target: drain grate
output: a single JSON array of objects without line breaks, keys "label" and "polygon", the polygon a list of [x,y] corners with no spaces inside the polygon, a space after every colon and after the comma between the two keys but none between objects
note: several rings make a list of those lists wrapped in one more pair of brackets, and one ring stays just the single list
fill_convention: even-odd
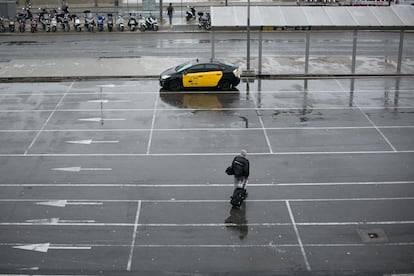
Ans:
[{"label": "drain grate", "polygon": [[375,228],[377,229],[359,229],[357,230],[362,242],[367,243],[383,243],[388,242],[388,239],[383,229]]}]

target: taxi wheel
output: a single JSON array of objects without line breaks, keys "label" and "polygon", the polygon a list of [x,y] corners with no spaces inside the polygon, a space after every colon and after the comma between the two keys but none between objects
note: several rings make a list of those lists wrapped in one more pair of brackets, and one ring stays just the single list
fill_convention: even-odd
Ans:
[{"label": "taxi wheel", "polygon": [[176,91],[180,89],[181,88],[181,84],[180,80],[176,79],[174,80],[172,80],[169,84],[168,86],[170,90]]},{"label": "taxi wheel", "polygon": [[219,88],[224,91],[224,90],[226,91],[231,89],[231,85],[232,86],[230,81],[226,79],[222,79],[224,80],[221,80],[219,84]]}]

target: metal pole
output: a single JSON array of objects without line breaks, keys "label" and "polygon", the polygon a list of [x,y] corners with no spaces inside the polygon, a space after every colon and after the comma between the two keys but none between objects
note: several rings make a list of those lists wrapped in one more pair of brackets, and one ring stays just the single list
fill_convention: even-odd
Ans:
[{"label": "metal pole", "polygon": [[358,31],[356,30],[354,30],[353,35],[353,44],[352,57],[351,74],[355,74],[356,70],[356,59],[357,43]]},{"label": "metal pole", "polygon": [[305,74],[308,74],[309,70],[309,60],[310,44],[310,31],[307,31],[306,34],[305,51]]},{"label": "metal pole", "polygon": [[404,30],[401,30],[400,33],[399,50],[398,56],[397,69],[397,74],[400,74],[401,72],[402,60],[403,50],[404,34]]},{"label": "metal pole", "polygon": [[262,73],[262,29],[260,29],[259,32],[259,51],[258,56],[259,54],[258,61],[258,74],[261,75]]},{"label": "metal pole", "polygon": [[250,71],[250,0],[248,0],[247,13],[247,71]]},{"label": "metal pole", "polygon": [[214,27],[211,32],[211,59],[214,59],[215,57],[215,34]]},{"label": "metal pole", "polygon": [[163,21],[163,9],[162,4],[163,6],[163,2],[164,1],[160,0],[159,5],[160,22],[161,25]]}]

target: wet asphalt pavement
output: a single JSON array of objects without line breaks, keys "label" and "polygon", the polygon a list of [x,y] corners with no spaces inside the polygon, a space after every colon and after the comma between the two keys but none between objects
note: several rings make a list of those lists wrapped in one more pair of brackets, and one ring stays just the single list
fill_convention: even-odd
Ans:
[{"label": "wet asphalt pavement", "polygon": [[[412,78],[327,79],[256,81],[248,86],[242,82],[235,91],[181,91],[176,93],[159,90],[157,79],[56,82],[52,83],[0,83],[0,274],[39,275],[301,275],[374,275],[414,273],[414,138],[414,99]],[[233,185],[231,176],[225,175],[224,170],[241,149],[246,149],[251,163],[251,173],[248,188],[249,196],[243,208],[235,210],[228,204]]]}]

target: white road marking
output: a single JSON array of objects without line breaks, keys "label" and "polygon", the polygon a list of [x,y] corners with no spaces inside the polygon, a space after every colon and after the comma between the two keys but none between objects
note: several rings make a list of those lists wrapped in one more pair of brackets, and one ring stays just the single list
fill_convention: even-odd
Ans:
[{"label": "white road marking", "polygon": [[307,257],[306,252],[299,233],[292,210],[290,204],[288,200],[285,201],[287,207],[292,224],[293,227],[296,234],[297,239],[302,253],[307,270],[307,271],[311,271],[311,268]]},{"label": "white road marking", "polygon": [[[189,228],[193,227],[196,228],[209,228],[244,225],[250,227],[270,227],[291,226],[294,224],[290,222],[278,222],[256,223],[237,224],[221,223],[183,223],[179,224],[169,223],[118,223],[104,222],[100,223],[96,222],[89,222],[61,221],[58,223],[45,223],[29,222],[0,222],[0,226],[34,226],[38,225],[47,226],[82,226],[105,227],[133,227],[137,229],[137,227],[153,227],[178,228],[182,227]],[[414,221],[349,221],[347,222],[296,222],[295,226],[327,226],[325,227],[334,226],[345,226],[390,225],[409,225],[414,224]]]},{"label": "white road marking", "polygon": [[[0,185],[0,187],[132,187],[169,188],[194,187],[228,187],[233,186],[233,184],[225,183],[213,183],[199,184],[195,183],[181,184],[152,184],[122,183],[94,183],[92,184],[86,183],[27,183],[23,184],[19,183],[5,183]],[[399,185],[414,184],[414,180],[410,181],[367,181],[345,182],[303,182],[281,183],[249,183],[249,187],[271,187],[286,186],[290,187],[301,186],[332,186],[355,185],[372,185],[376,186],[381,185]]]},{"label": "white road marking", "polygon": [[153,112],[153,114],[151,126],[148,142],[147,147],[146,155],[149,155],[151,147],[152,139],[154,128],[156,116],[157,109],[159,98],[159,96],[158,95],[155,101]]},{"label": "white road marking", "polygon": [[93,144],[114,143],[119,143],[119,141],[117,140],[97,140],[87,139],[85,140],[80,140],[66,141],[66,143],[74,144],[78,144],[87,145]]},{"label": "white road marking", "polygon": [[63,100],[70,90],[74,84],[74,82],[73,81],[62,96],[60,100],[56,105],[55,107],[49,115],[47,119],[44,123],[41,128],[37,133],[24,153],[26,155],[28,152],[32,147],[42,132],[45,128],[48,123],[63,101]]},{"label": "white road marking", "polygon": [[[80,121],[95,122],[99,122],[103,119],[99,117],[93,117],[91,118],[83,118],[77,119]],[[127,119],[123,118],[106,118],[103,120],[108,121],[124,121]]]},{"label": "white road marking", "polygon": [[70,202],[67,200],[50,200],[52,201],[48,201],[36,202],[37,205],[42,205],[56,207],[65,207],[68,205],[100,205],[104,204],[102,202],[90,201],[74,201]]},{"label": "white road marking", "polygon": [[132,102],[129,100],[112,100],[104,99],[102,100],[89,100],[86,102],[93,103],[102,103],[100,102],[105,103],[123,103]]},{"label": "white road marking", "polygon": [[113,169],[111,168],[91,168],[73,167],[63,167],[61,168],[52,168],[52,170],[59,171],[72,172],[89,171],[110,171]]},{"label": "white road marking", "polygon": [[[85,154],[79,153],[70,153],[58,154],[50,153],[28,154],[0,154],[0,157],[128,157],[151,156],[217,156],[234,156],[234,152],[232,153],[226,153],[220,152],[222,153],[152,153],[148,154],[144,153],[104,153],[106,154],[96,153]],[[332,151],[304,152],[272,152],[274,153],[266,152],[250,152],[249,155],[252,156],[272,156],[283,155],[287,156],[302,155],[341,155],[382,154],[395,154],[414,153],[414,150],[401,150],[396,152],[391,150],[386,150],[384,151]]]},{"label": "white road marking", "polygon": [[[347,130],[370,129],[375,129],[375,127],[371,125],[367,126],[342,126],[334,127],[330,126],[322,127],[312,127],[308,126],[298,127],[266,127],[266,130]],[[212,127],[198,128],[157,128],[156,131],[162,132],[175,131],[203,131],[207,130],[218,131],[261,131],[263,128],[256,128],[252,127],[246,128],[240,128],[236,127],[232,128],[218,128]],[[135,128],[125,129],[106,129],[46,129],[42,132],[147,132],[152,129],[147,128],[133,129]],[[34,132],[39,131],[36,129],[24,129],[20,130],[12,129],[1,129],[0,133],[27,132]],[[414,128],[414,126],[399,125],[389,126],[378,126],[378,128],[383,129],[410,129]]]},{"label": "white road marking", "polygon": [[95,223],[95,220],[63,220],[59,218],[47,218],[45,219],[36,219],[26,220],[26,222],[35,225],[49,225],[68,224],[77,224],[79,223],[84,224],[88,224]]},{"label": "white road marking", "polygon": [[380,128],[375,125],[375,124],[369,117],[362,109],[357,103],[356,105],[359,109],[361,112],[365,117],[372,125],[377,131],[386,142],[391,148],[394,152],[397,152],[397,150],[389,140],[383,133],[380,129]]},{"label": "white road marking", "polygon": [[133,254],[135,245],[136,237],[140,214],[141,212],[141,201],[138,201],[138,203],[136,215],[134,225],[133,233],[132,238],[130,251],[128,259],[127,267],[126,269],[127,271],[131,271],[132,261]]},{"label": "white road marking", "polygon": [[60,246],[52,245],[49,243],[42,243],[40,244],[27,244],[23,245],[13,246],[13,248],[18,249],[33,251],[39,252],[46,253],[50,250],[88,250],[92,248],[93,247],[87,246]]}]

